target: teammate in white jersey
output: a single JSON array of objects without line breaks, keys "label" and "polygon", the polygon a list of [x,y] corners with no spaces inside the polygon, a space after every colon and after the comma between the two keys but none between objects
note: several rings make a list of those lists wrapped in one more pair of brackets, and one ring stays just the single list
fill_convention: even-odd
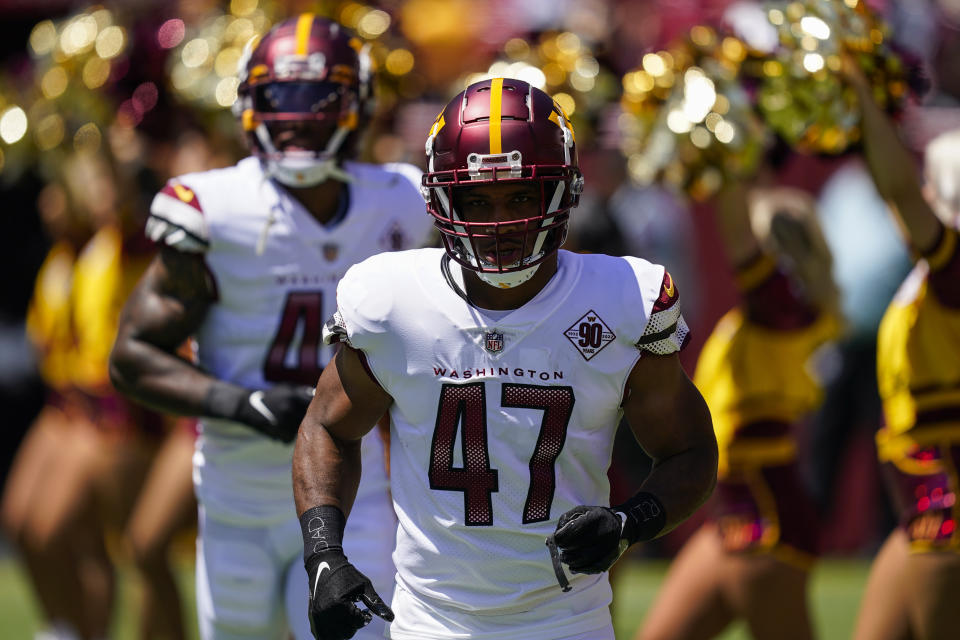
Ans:
[{"label": "teammate in white jersey", "polygon": [[[445,250],[427,249],[376,256],[352,268],[338,286],[338,308],[324,335],[344,344],[322,376],[299,433],[294,456],[294,492],[303,531],[314,624],[332,630],[325,638],[346,638],[374,614],[393,619],[388,636],[399,640],[460,638],[613,640],[607,571],[629,544],[654,538],[674,528],[707,498],[716,480],[717,448],[706,403],[680,367],[678,354],[689,333],[679,309],[677,289],[664,268],[639,259],[559,252],[582,187],[572,128],[559,105],[546,94],[522,81],[498,78],[471,85],[445,108],[431,129],[426,146],[430,166],[423,182],[428,207],[444,240]],[[350,542],[349,515],[360,474],[360,441],[386,411],[391,421],[391,488],[399,523],[396,548],[397,584],[390,610],[340,547]],[[623,414],[656,464],[638,494],[623,504],[610,508],[607,476],[616,427]]]},{"label": "teammate in white jersey", "polygon": [[[301,542],[293,505],[291,478],[292,444],[318,378],[333,349],[321,345],[322,320],[335,310],[335,286],[349,266],[381,251],[421,246],[430,230],[418,188],[420,171],[409,165],[375,166],[348,161],[369,88],[369,67],[358,43],[335,23],[305,14],[277,25],[261,40],[246,62],[238,109],[254,155],[232,167],[174,178],[155,198],[147,230],[161,249],[125,308],[112,358],[113,382],[128,395],[162,410],[203,417],[194,458],[194,483],[200,506],[197,576],[198,616],[202,638],[286,638],[288,622],[297,640],[311,637],[306,614],[307,583],[300,567]],[[393,523],[381,439],[374,433],[363,441],[366,474],[358,493],[349,546],[381,589],[392,589],[392,534],[384,535],[384,523]],[[174,350],[190,335],[196,338],[198,367],[178,357]],[[366,637],[382,637],[382,630],[371,629]]]}]

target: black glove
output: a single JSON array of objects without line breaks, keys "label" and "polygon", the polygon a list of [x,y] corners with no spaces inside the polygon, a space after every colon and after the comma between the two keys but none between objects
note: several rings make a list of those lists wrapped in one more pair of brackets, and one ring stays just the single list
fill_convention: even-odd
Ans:
[{"label": "black glove", "polygon": [[[388,621],[393,621],[394,614],[375,591],[369,579],[349,563],[342,549],[342,535],[345,519],[338,507],[322,506],[305,511],[300,519],[305,545],[305,563],[310,587],[308,609],[312,635],[318,640],[346,640],[371,621],[373,613]],[[355,602],[362,602],[366,609],[357,608]]]},{"label": "black glove", "polygon": [[560,516],[554,535],[554,540],[559,553],[560,560],[569,566],[570,570],[575,573],[596,574],[608,570],[616,561],[629,545],[628,541],[622,537],[623,523],[621,516],[608,507],[594,506],[577,506]]},{"label": "black glove", "polygon": [[595,574],[607,571],[614,564],[628,547],[636,542],[653,539],[663,531],[666,523],[666,514],[660,501],[651,493],[641,492],[622,504],[614,507],[590,506],[577,506],[560,516],[556,529],[548,545],[555,544],[560,560],[568,565],[573,573]]},{"label": "black glove", "polygon": [[268,389],[251,391],[225,382],[216,382],[207,394],[205,415],[243,423],[271,438],[286,443],[292,442],[296,437],[300,424],[313,397],[314,388],[302,385],[279,384]]}]

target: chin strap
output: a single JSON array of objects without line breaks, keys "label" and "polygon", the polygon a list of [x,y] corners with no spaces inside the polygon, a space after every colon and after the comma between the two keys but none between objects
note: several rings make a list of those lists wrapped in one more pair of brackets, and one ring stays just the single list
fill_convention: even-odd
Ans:
[{"label": "chin strap", "polygon": [[278,160],[268,160],[266,164],[267,171],[271,178],[286,186],[294,188],[307,188],[321,184],[329,179],[333,179],[346,183],[353,181],[353,177],[339,166],[336,159],[330,158],[321,160],[292,158],[282,158]]},{"label": "chin strap", "polygon": [[540,263],[522,270],[504,273],[490,272],[476,272],[478,277],[483,281],[490,285],[499,289],[509,289],[520,285],[531,279],[539,268]]},{"label": "chin strap", "polygon": [[337,154],[352,129],[342,126],[337,128],[322,151],[297,151],[279,152],[273,144],[265,124],[259,123],[255,130],[255,134],[264,152],[264,166],[268,175],[285,186],[300,188],[315,186],[331,178],[344,182],[351,182],[354,178],[339,166]]},{"label": "chin strap", "polygon": [[[538,269],[539,264],[521,270],[510,272],[495,272],[474,270],[478,277],[487,284],[499,289],[508,289],[516,287],[531,279]],[[466,227],[456,223],[461,221],[461,217],[445,194],[442,189],[435,190],[443,208],[454,222],[454,227],[463,232],[467,232]],[[484,263],[475,253],[469,239],[459,238],[457,241],[471,260],[481,266],[488,265],[489,268],[496,268],[496,264]],[[542,238],[546,232],[540,232],[536,247],[542,246]]]}]

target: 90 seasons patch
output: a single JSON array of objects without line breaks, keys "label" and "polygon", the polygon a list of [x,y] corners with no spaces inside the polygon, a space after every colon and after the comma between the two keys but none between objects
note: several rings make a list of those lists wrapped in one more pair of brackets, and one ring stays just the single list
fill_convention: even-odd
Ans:
[{"label": "90 seasons patch", "polygon": [[595,311],[590,310],[563,333],[587,361],[592,358],[616,338],[615,334],[604,322]]}]

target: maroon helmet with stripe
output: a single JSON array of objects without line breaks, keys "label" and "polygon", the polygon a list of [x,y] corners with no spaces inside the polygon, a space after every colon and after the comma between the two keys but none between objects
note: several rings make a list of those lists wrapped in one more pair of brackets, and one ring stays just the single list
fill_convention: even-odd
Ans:
[{"label": "maroon helmet with stripe", "polygon": [[252,151],[263,160],[269,173],[288,186],[311,186],[331,177],[344,177],[336,162],[349,152],[354,134],[359,128],[370,91],[370,62],[362,43],[337,22],[305,13],[276,25],[246,53],[241,65],[236,109]]},{"label": "maroon helmet with stripe", "polygon": [[[423,178],[423,188],[428,210],[434,217],[449,256],[461,265],[474,271],[489,284],[505,288],[516,286],[532,277],[538,265],[559,249],[566,236],[569,211],[578,204],[584,181],[578,167],[573,128],[560,105],[547,94],[519,79],[494,78],[472,84],[450,101],[432,126],[426,144],[428,166]],[[454,206],[456,189],[492,184],[518,184],[534,184],[540,191],[540,215],[509,221],[485,222],[467,221]],[[493,261],[483,258],[477,242],[521,246],[520,259],[510,264],[502,264],[499,249]]]}]

